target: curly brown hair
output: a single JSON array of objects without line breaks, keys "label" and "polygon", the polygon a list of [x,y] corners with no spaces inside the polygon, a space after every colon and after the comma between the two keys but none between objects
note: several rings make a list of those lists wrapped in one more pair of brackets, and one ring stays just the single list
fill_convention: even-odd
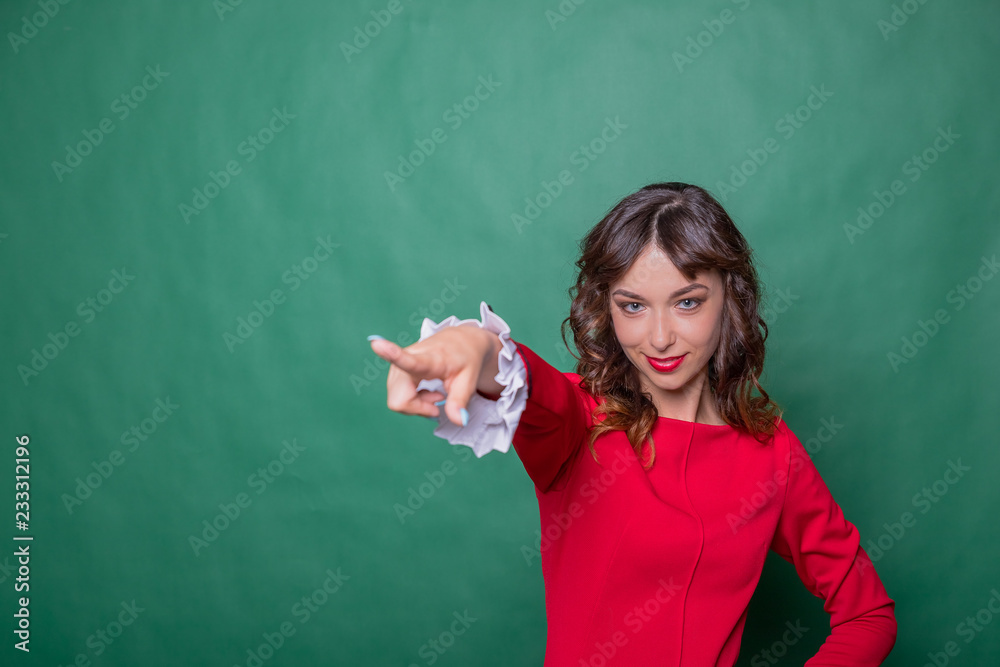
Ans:
[{"label": "curly brown hair", "polygon": [[[721,273],[725,290],[719,346],[709,361],[709,383],[723,421],[765,443],[773,434],[781,410],[757,381],[763,370],[768,326],[759,313],[761,292],[750,246],[725,210],[704,188],[685,183],[667,182],[648,185],[622,199],[581,239],[577,283],[568,290],[572,300],[570,315],[561,323],[562,338],[566,344],[565,326],[569,323],[578,352],[576,370],[585,389],[598,400],[589,442],[590,453],[597,459],[593,441],[605,431],[624,430],[637,455],[641,457],[643,442],[649,439],[651,454],[646,469],[652,466],[656,456],[651,433],[659,415],[650,395],[641,388],[636,367],[628,359],[614,332],[609,287],[623,277],[644,250],[655,243],[690,281],[701,271],[716,269]],[[761,395],[752,396],[754,387]]]}]

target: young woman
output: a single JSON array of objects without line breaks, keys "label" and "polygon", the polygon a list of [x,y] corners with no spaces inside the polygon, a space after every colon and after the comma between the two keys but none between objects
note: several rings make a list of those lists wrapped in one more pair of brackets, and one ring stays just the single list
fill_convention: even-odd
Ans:
[{"label": "young woman", "polygon": [[857,528],[847,521],[808,455],[758,381],[764,365],[767,325],[759,314],[760,290],[749,246],[721,205],[706,190],[685,183],[656,183],[625,197],[583,238],[568,322],[579,354],[575,373],[560,373],[522,342],[511,339],[509,326],[483,302],[480,320],[424,321],[419,342],[403,348],[377,336],[369,337],[373,351],[388,361],[387,406],[394,411],[438,419],[437,435],[473,448],[477,456],[514,447],[536,489],[541,521],[540,555],[545,583],[548,626],[545,666],[655,665],[730,666],[737,660],[748,607],[770,548],[793,564],[805,587],[824,601],[832,631],[807,666],[832,665],[855,667],[881,664],[896,642],[894,605],[861,545]]}]

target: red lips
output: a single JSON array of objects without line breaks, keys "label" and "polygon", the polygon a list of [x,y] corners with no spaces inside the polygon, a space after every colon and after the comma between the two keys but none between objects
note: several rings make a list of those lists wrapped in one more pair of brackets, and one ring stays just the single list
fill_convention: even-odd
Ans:
[{"label": "red lips", "polygon": [[648,362],[653,369],[659,372],[670,372],[676,369],[681,363],[686,355],[679,355],[681,356],[662,359],[647,357]]}]

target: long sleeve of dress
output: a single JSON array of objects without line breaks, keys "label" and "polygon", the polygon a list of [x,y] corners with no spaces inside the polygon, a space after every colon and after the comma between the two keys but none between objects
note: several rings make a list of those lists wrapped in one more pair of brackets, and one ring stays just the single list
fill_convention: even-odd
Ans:
[{"label": "long sleeve of dress", "polygon": [[528,474],[540,492],[545,493],[557,486],[557,482],[572,459],[575,452],[588,437],[587,427],[592,422],[585,391],[573,381],[575,374],[565,374],[548,363],[524,344],[518,343],[517,350],[525,365],[528,379],[528,393],[525,407],[520,416],[519,425],[513,437],[513,444]]},{"label": "long sleeve of dress", "polygon": [[830,616],[831,633],[813,658],[806,662],[806,667],[838,666],[861,667],[880,665],[894,646],[897,628],[894,613],[894,601],[890,599],[869,558],[861,546],[858,529],[846,519],[801,443],[789,430],[789,448],[786,496],[771,547],[781,557],[792,563],[806,588],[824,600],[824,609]]}]

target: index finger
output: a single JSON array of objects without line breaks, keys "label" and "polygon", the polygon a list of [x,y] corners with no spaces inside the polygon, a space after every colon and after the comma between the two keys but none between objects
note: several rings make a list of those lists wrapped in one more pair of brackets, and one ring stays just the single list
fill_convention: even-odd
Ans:
[{"label": "index finger", "polygon": [[391,341],[384,339],[370,340],[372,349],[377,355],[393,364],[409,375],[423,379],[433,379],[430,375],[432,371],[433,361],[428,356],[412,354]]}]

